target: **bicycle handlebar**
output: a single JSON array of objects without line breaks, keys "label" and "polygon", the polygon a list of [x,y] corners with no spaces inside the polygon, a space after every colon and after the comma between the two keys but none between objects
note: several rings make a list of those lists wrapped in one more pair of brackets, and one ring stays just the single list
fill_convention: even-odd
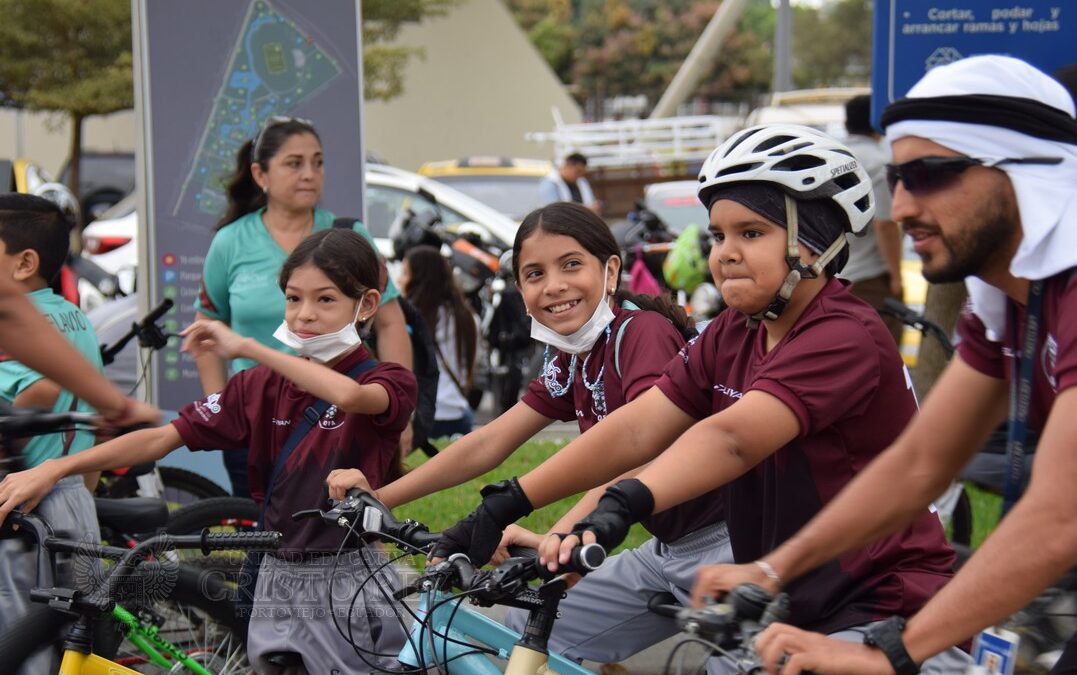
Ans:
[{"label": "bicycle handlebar", "polygon": [[7,440],[26,436],[63,431],[67,427],[83,424],[92,425],[97,419],[97,414],[77,411],[54,412],[50,410],[35,408],[18,408],[4,404],[0,404],[0,439]]},{"label": "bicycle handlebar", "polygon": [[141,563],[148,557],[163,548],[202,550],[204,556],[215,550],[265,550],[279,547],[283,535],[279,532],[270,531],[258,532],[214,533],[204,530],[198,535],[176,535],[160,534],[142,541],[130,549],[121,549],[55,537],[50,525],[38,515],[31,513],[12,512],[8,518],[33,538],[41,549],[53,552],[76,552],[117,561],[105,581],[85,599],[77,598],[78,594],[66,589],[53,589],[37,594],[34,599],[41,602],[68,604],[68,609],[76,603],[106,612],[122,581]]},{"label": "bicycle handlebar", "polygon": [[155,323],[175,305],[171,299],[165,298],[159,305],[154,308],[140,320],[132,324],[131,329],[109,346],[101,345],[101,352],[102,360],[105,365],[109,365],[114,361],[117,354],[133,339],[137,337],[141,346],[156,350],[164,347],[167,343],[168,338]]},{"label": "bicycle handlebar", "polygon": [[[437,586],[456,586],[467,592],[482,592],[475,598],[492,604],[517,594],[527,588],[527,583],[534,579],[550,580],[569,572],[585,575],[600,566],[606,558],[606,551],[598,544],[576,546],[571,553],[570,562],[553,574],[539,562],[537,551],[515,547],[510,548],[511,557],[491,571],[478,570],[464,554],[455,554],[435,565],[430,566],[418,581],[396,593],[398,599],[420,590],[429,590]],[[319,517],[329,525],[351,529],[360,534],[376,534],[383,542],[402,543],[420,552],[428,552],[440,538],[440,533],[430,532],[424,524],[411,520],[399,521],[386,506],[370,493],[358,488],[351,488],[343,500],[333,502],[329,510],[311,509],[292,514],[294,519]]]}]

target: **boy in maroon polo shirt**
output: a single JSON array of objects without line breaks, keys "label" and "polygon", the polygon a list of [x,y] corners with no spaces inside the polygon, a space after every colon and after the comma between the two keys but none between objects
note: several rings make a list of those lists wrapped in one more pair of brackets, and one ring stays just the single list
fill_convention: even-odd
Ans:
[{"label": "boy in maroon polo shirt", "polygon": [[[656,387],[615,413],[521,480],[517,495],[488,495],[470,523],[503,523],[504,516],[540,504],[611,479],[630,466],[652,462],[633,479],[620,481],[606,491],[595,511],[575,526],[571,535],[548,538],[541,549],[545,561],[557,565],[581,536],[612,548],[622,541],[630,524],[721,485],[735,559],[752,561],[793,534],[898,435],[915,410],[915,400],[897,349],[877,313],[834,278],[847,257],[845,231],[858,232],[872,220],[871,182],[844,145],[805,126],[754,127],[734,136],[714,152],[700,172],[700,197],[709,210],[715,242],[709,263],[726,301],[735,312],[725,312],[670,362]],[[789,587],[792,622],[858,640],[857,628],[889,614],[911,614],[949,579],[954,558],[937,518],[924,509],[912,526],[875,546],[855,551]],[[966,660],[949,653],[931,664],[937,672],[963,671]],[[607,446],[627,449],[602,463],[595,462],[596,450]],[[456,542],[467,539],[468,533],[453,531]]]}]

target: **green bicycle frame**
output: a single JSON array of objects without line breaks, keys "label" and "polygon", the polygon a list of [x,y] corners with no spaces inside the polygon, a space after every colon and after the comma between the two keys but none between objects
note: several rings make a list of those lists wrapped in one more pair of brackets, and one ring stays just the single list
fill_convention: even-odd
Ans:
[{"label": "green bicycle frame", "polygon": [[181,650],[173,645],[158,634],[158,627],[151,624],[145,624],[127,610],[117,604],[112,608],[112,617],[127,628],[125,637],[145,654],[152,663],[167,669],[172,669],[176,663],[181,663],[189,671],[198,675],[213,675],[210,671]]}]

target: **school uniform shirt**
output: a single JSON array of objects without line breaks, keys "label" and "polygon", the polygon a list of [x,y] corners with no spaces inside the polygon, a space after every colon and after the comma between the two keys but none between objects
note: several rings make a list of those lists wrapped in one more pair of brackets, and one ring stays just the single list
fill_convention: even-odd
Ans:
[{"label": "school uniform shirt", "polygon": [[[253,338],[263,345],[285,353],[296,353],[271,336],[281,323],[285,310],[284,295],[278,284],[279,273],[287,255],[271,236],[262,219],[265,207],[245,215],[222,228],[214,235],[204,262],[200,291],[193,308],[211,318],[226,322],[240,335]],[[313,232],[331,228],[335,217],[331,212],[315,208]],[[386,287],[381,299],[382,305],[397,298],[400,293],[386,274]],[[256,366],[256,361],[241,358],[231,361],[232,373]],[[362,223],[356,222],[352,228],[376,247],[373,238]]]},{"label": "school uniform shirt", "polygon": [[[656,385],[672,403],[699,420],[731,407],[749,391],[758,390],[776,397],[792,411],[800,423],[800,436],[724,487],[727,522],[736,563],[745,563],[761,558],[797,532],[873,459],[895,439],[914,414],[916,405],[910,382],[893,340],[875,310],[852,295],[844,283],[832,278],[816,296],[784,338],[767,353],[765,329],[748,330],[743,313],[728,311],[718,317],[670,363]],[[827,634],[893,615],[909,616],[915,612],[951,577],[954,555],[946,542],[938,517],[926,510],[909,528],[835,560],[789,584],[791,624]]]},{"label": "school uniform shirt", "polygon": [[[1042,431],[1055,399],[1060,392],[1077,384],[1077,275],[1068,270],[1044,281],[1041,323],[1038,332],[1032,394],[1029,410],[1029,428],[1036,432]],[[1015,366],[1015,355],[1020,352],[1023,343],[1027,312],[1026,307],[1007,299],[1007,320],[1002,342],[988,340],[984,325],[967,306],[959,319],[958,330],[961,340],[957,349],[962,360],[976,370],[990,377],[1004,379],[1012,386]]]},{"label": "school uniform shirt", "polygon": [[[315,519],[293,521],[291,514],[299,510],[325,507],[327,498],[326,477],[335,468],[359,468],[375,490],[384,484],[385,474],[398,453],[399,434],[405,427],[415,406],[417,386],[413,373],[398,364],[384,362],[356,377],[357,383],[382,385],[388,394],[389,404],[386,412],[374,416],[342,412],[332,405],[299,443],[278,476],[265,517],[265,528],[284,533],[281,551],[336,552],[346,532]],[[222,391],[184,407],[173,424],[190,450],[249,449],[248,468],[252,498],[261,505],[264,501],[264,490],[277,458],[296,425],[302,421],[304,410],[316,403],[317,399],[263,364],[235,374]],[[372,357],[362,345],[332,368],[344,374],[361,361]]]},{"label": "school uniform shirt", "polygon": [[[676,356],[684,343],[683,337],[665,316],[653,311],[631,310],[614,307],[614,321],[610,324],[608,337],[600,336],[590,353],[590,359],[579,358],[570,393],[556,398],[549,393],[541,376],[531,382],[522,401],[544,417],[564,421],[576,420],[582,434],[614,410],[633,400],[650,388],[661,374],[667,362]],[[643,520],[643,525],[661,542],[670,543],[690,533],[723,520],[723,505],[717,490]],[[606,412],[596,403],[594,394],[586,387],[581,374],[586,359],[586,381],[593,385],[601,373]],[[569,377],[570,355],[558,351],[553,363],[558,370],[557,381],[563,385]],[[621,339],[619,360],[622,374],[618,376],[615,364],[615,344],[620,327],[630,319]]]},{"label": "school uniform shirt", "polygon": [[[96,334],[91,323],[81,310],[47,287],[27,294],[29,298],[55,329],[64,335],[73,346],[99,371],[103,371],[100,348]],[[17,396],[45,376],[12,359],[7,353],[0,352],[0,397],[10,405]],[[26,468],[33,468],[46,460],[61,457],[69,433],[36,435],[28,441],[22,452]],[[93,430],[75,431],[66,454],[73,454],[93,446],[95,439]],[[74,395],[66,390],[61,390],[53,407],[53,412],[67,412],[72,410]],[[79,398],[73,410],[92,413],[97,411]]]}]

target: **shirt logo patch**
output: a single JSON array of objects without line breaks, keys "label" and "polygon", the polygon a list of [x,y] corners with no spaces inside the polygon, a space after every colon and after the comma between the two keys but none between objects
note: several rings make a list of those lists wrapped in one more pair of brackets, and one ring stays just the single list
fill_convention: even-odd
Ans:
[{"label": "shirt logo patch", "polygon": [[219,392],[210,395],[203,401],[196,403],[195,408],[195,412],[201,417],[203,421],[209,421],[211,415],[215,415],[221,413],[221,408],[220,401],[221,395]]},{"label": "shirt logo patch", "polygon": [[724,384],[715,384],[712,389],[722,395],[724,395],[734,399],[740,399],[744,396],[743,392],[734,389]]},{"label": "shirt logo patch", "polygon": [[689,340],[679,352],[679,356],[682,358],[683,362],[687,365],[689,361],[689,352],[692,347],[698,339],[700,335],[696,335]]},{"label": "shirt logo patch", "polygon": [[272,424],[276,426],[289,426],[292,420],[272,418]]},{"label": "shirt logo patch", "polygon": [[1055,375],[1058,349],[1057,341],[1053,335],[1048,334],[1041,350],[1041,365],[1045,376],[1053,391],[1057,392],[1057,380]]},{"label": "shirt logo patch", "polygon": [[335,405],[331,405],[318,423],[319,427],[326,430],[332,430],[340,427],[344,422],[344,414],[337,416],[338,410]]}]

